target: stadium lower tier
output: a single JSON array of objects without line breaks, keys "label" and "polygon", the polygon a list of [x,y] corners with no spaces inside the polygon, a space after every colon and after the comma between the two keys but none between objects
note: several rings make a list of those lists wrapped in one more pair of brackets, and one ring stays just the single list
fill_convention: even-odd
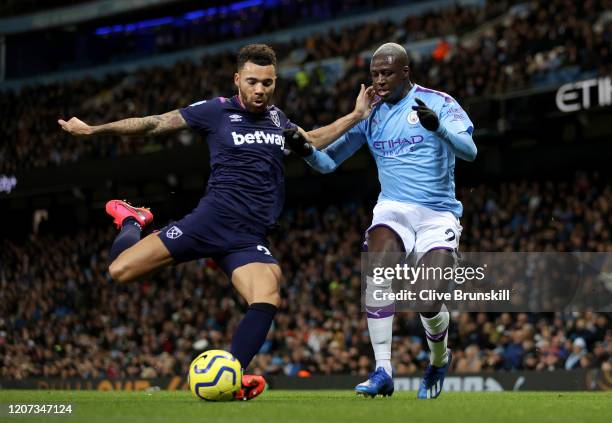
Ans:
[{"label": "stadium lower tier", "polygon": [[[20,379],[38,376],[72,378],[161,377],[186,373],[191,359],[204,349],[229,349],[232,334],[246,307],[213,261],[203,259],[168,269],[138,284],[118,285],[108,277],[108,249],[116,233],[109,219],[108,228],[83,228],[64,234],[48,233],[44,227],[24,240],[2,240],[0,254],[0,354],[2,379]],[[365,315],[360,311],[360,255],[363,232],[370,223],[371,204],[343,204],[321,208],[286,209],[277,232],[272,235],[272,251],[283,269],[282,303],[266,342],[248,370],[264,374],[351,374],[367,376],[374,366]],[[578,174],[574,179],[558,182],[515,182],[462,188],[457,194],[464,204],[462,249],[472,251],[587,251],[612,252],[610,239],[612,186],[597,175]],[[612,370],[612,331],[609,313],[560,313],[545,314],[507,313],[452,314],[448,343],[454,352],[453,371],[461,373],[492,370],[597,368]],[[430,357],[419,317],[414,313],[397,313],[394,323],[393,364],[396,374],[419,372],[427,363]]]}]

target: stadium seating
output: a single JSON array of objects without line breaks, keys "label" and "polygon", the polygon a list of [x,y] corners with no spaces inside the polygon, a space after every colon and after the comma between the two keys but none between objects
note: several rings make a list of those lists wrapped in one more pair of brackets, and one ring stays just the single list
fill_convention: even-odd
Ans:
[{"label": "stadium seating", "polygon": [[[211,261],[201,260],[170,269],[143,283],[122,286],[112,283],[107,276],[108,248],[116,232],[110,224],[105,228],[80,229],[59,238],[53,233],[33,235],[24,243],[4,240],[0,243],[0,316],[0,377],[11,379],[46,376],[93,378],[100,377],[150,377],[184,374],[193,356],[206,347],[227,348],[244,305],[233,293],[227,280]],[[267,341],[251,366],[258,373],[296,375],[301,369],[313,374],[347,373],[365,375],[373,368],[365,318],[360,309],[360,246],[363,230],[368,226],[370,209],[361,203],[318,208],[288,209],[271,244],[287,278],[282,290],[283,302]],[[462,188],[459,196],[466,205],[462,249],[486,251],[589,251],[612,252],[610,226],[612,189],[598,174],[578,174],[572,179],[535,182],[513,181]],[[530,369],[595,368],[612,371],[612,331],[608,313],[582,313],[533,314],[485,313],[454,313],[449,342],[454,350],[454,372]],[[421,370],[429,358],[421,325],[415,313],[398,313],[396,320],[393,363],[398,373],[406,374]]]},{"label": "stadium seating", "polygon": [[[449,45],[444,56],[413,56],[412,70],[414,82],[449,92],[463,103],[476,96],[491,95],[558,81],[578,75],[608,75],[612,70],[609,43],[612,32],[612,21],[604,19],[604,4],[603,0],[581,3],[570,2],[567,8],[563,0],[551,0],[532,7],[515,8],[498,20],[503,9],[489,1],[484,8],[458,7],[430,13],[419,19],[408,17],[401,26],[388,21],[362,25],[275,46],[281,59],[288,57],[290,51],[305,50],[304,60],[315,61],[337,56],[346,58],[347,73],[329,88],[315,71],[301,87],[294,80],[280,79],[277,91],[278,105],[299,124],[306,128],[327,123],[351,108],[359,83],[369,81],[368,64],[361,54],[386,41],[395,40],[407,44],[430,37],[465,33],[460,43]],[[162,149],[193,142],[191,135],[143,139],[121,140],[102,136],[86,143],[69,137],[57,129],[56,118],[76,115],[88,122],[95,123],[116,120],[126,116],[156,114],[187,105],[194,101],[220,95],[230,95],[233,91],[230,75],[234,69],[232,54],[225,53],[202,58],[198,66],[185,60],[169,68],[143,69],[133,74],[112,74],[101,80],[87,79],[41,86],[26,86],[18,92],[4,92],[0,98],[0,108],[5,111],[0,119],[0,137],[4,140],[0,148],[0,172],[9,174],[33,168],[55,166],[84,159],[110,157]],[[539,31],[528,31],[536,25]]]}]

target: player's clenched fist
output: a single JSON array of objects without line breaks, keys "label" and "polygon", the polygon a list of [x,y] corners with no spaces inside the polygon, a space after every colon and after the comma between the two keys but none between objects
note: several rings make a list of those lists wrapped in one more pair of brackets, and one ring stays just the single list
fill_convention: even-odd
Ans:
[{"label": "player's clenched fist", "polygon": [[93,134],[93,128],[76,117],[72,117],[69,121],[65,121],[61,119],[58,120],[58,122],[61,126],[63,130],[75,136],[85,136]]},{"label": "player's clenched fist", "polygon": [[309,156],[313,151],[313,147],[298,129],[291,128],[283,130],[283,134],[285,138],[285,141],[291,151],[300,156],[303,157]]}]

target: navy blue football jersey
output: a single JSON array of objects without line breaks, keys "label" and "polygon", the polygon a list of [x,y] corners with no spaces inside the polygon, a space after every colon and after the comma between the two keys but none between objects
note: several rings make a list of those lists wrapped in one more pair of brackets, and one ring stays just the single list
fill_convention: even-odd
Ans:
[{"label": "navy blue football jersey", "polygon": [[269,227],[275,223],[281,213],[284,201],[284,144],[283,129],[296,126],[287,119],[282,111],[274,106],[269,106],[265,113],[253,113],[246,110],[239,101],[238,96],[230,98],[219,97],[211,100],[198,102],[179,110],[189,127],[203,135],[209,147],[211,162],[211,173],[205,194],[212,197],[235,218],[260,226]]}]

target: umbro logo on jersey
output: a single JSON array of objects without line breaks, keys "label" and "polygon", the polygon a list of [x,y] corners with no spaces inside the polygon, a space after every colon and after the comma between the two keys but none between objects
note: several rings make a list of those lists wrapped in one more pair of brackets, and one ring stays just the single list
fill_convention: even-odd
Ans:
[{"label": "umbro logo on jersey", "polygon": [[173,226],[166,231],[166,236],[170,239],[175,239],[181,236],[183,233],[177,226]]},{"label": "umbro logo on jersey", "polygon": [[230,121],[231,122],[233,123],[238,122],[242,122],[242,116],[237,114],[231,114],[233,115],[229,115]]},{"label": "umbro logo on jersey", "polygon": [[256,143],[259,144],[274,144],[279,146],[284,149],[285,140],[284,136],[277,134],[272,134],[261,131],[256,131],[253,133],[239,134],[233,131],[231,134],[235,145],[252,144]]}]

